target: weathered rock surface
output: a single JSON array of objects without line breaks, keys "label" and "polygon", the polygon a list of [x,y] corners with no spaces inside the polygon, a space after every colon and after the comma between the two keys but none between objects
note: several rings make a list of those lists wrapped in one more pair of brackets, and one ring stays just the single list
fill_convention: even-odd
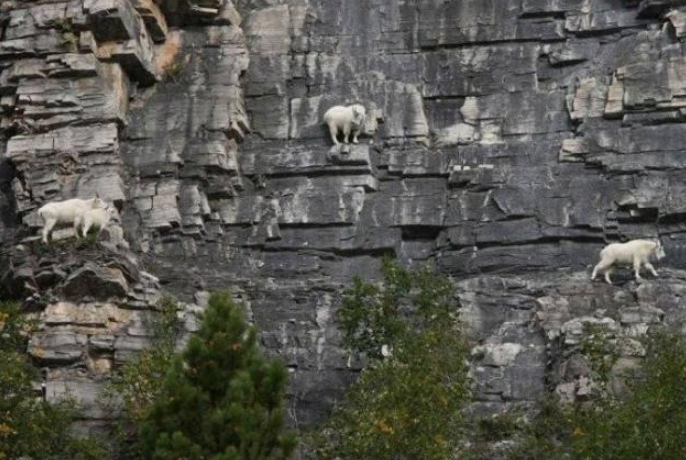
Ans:
[{"label": "weathered rock surface", "polygon": [[[0,11],[0,229],[4,290],[42,318],[43,327],[28,351],[46,367],[50,398],[72,391],[83,396],[95,424],[110,418],[95,406],[96,395],[111,371],[150,343],[141,318],[165,289],[188,301],[187,329],[198,327],[191,313],[201,310],[208,290],[232,286],[261,330],[264,348],[283,357],[291,370],[293,422],[305,426],[321,419],[357,370],[339,346],[334,317],[343,288],[353,275],[375,279],[381,253],[392,253],[408,264],[429,261],[456,279],[465,317],[475,335],[474,373],[478,380],[479,411],[491,412],[514,402],[532,402],[548,389],[571,399],[587,397],[597,376],[579,348],[589,327],[630,338],[681,318],[684,273],[673,270],[640,286],[624,280],[619,288],[589,282],[585,272],[605,242],[660,235],[669,257],[660,264],[678,268],[685,265],[686,165],[685,5],[682,1],[556,0],[346,0],[345,5],[323,0],[65,0],[13,1]],[[35,211],[47,201],[95,194],[117,205],[122,218],[95,244],[60,243],[47,248],[34,242],[40,224]],[[332,104],[365,103],[369,116],[359,145],[332,147],[320,117]],[[616,366],[626,369],[640,359],[640,350],[624,347]]]},{"label": "weathered rock surface", "polygon": [[[626,375],[625,370],[639,363],[644,351],[639,341],[650,330],[681,328],[686,312],[686,304],[680,297],[686,286],[686,271],[663,269],[660,277],[636,285],[627,269],[618,286],[588,281],[588,273],[567,270],[521,275],[487,275],[458,282],[458,295],[463,308],[463,318],[479,344],[472,351],[473,372],[478,381],[476,412],[486,414],[501,410],[503,406],[533,402],[545,391],[553,391],[566,400],[582,400],[598,389],[602,380],[619,385]],[[592,341],[608,343],[608,363],[613,364],[605,376],[597,364],[599,357],[592,347]]]}]

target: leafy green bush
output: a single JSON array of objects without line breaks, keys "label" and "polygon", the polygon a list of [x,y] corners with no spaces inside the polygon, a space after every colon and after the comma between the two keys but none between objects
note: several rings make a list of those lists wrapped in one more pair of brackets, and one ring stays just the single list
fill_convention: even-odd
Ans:
[{"label": "leafy green bush", "polygon": [[619,356],[619,351],[622,341],[622,337],[616,337],[615,333],[596,325],[586,324],[584,328],[585,332],[579,344],[579,350],[587,359],[594,373],[593,377],[602,388],[604,390],[609,380],[611,371]]},{"label": "leafy green bush", "polygon": [[277,361],[264,357],[258,347],[255,330],[245,324],[242,313],[227,294],[212,294],[200,330],[190,340],[183,353],[175,357],[157,398],[141,424],[141,438],[144,459],[162,460],[195,459],[230,460],[279,460],[289,458],[295,446],[295,439],[284,432],[285,413],[283,403],[287,374],[283,365]]},{"label": "leafy green bush", "polygon": [[[507,450],[507,460],[538,460],[547,458],[560,459],[568,459],[569,443],[574,430],[569,407],[561,403],[557,397],[550,395],[540,400],[537,405],[536,412],[528,422],[520,421],[513,430],[503,433],[515,442]],[[468,460],[476,460],[476,457],[467,456]],[[493,457],[483,456],[484,460]]]},{"label": "leafy green bush", "polygon": [[138,428],[161,393],[161,383],[171,367],[175,354],[175,347],[183,326],[178,317],[179,306],[172,297],[166,296],[159,301],[156,312],[150,312],[145,318],[145,326],[151,333],[153,340],[151,346],[140,353],[132,360],[121,367],[106,388],[103,402],[112,410],[118,411],[121,415],[115,426],[115,438],[120,458],[139,458],[141,454],[138,438]]},{"label": "leafy green bush", "polygon": [[408,335],[417,334],[428,329],[456,329],[459,310],[451,281],[434,273],[428,266],[411,271],[406,270],[390,258],[384,258],[382,264],[383,283],[377,284],[368,283],[357,277],[353,279],[352,286],[345,291],[343,303],[338,313],[338,321],[343,333],[343,344],[355,352],[363,353],[372,358],[381,358],[382,347],[402,343]]},{"label": "leafy green bush", "polygon": [[[620,398],[610,392],[603,391],[592,401],[574,404],[564,404],[552,396],[542,401],[535,416],[527,423],[519,424],[516,429],[502,432],[500,438],[492,438],[481,444],[477,436],[475,445],[465,457],[469,460],[484,460],[493,458],[495,449],[492,440],[508,441],[507,460],[538,460],[547,458],[577,460],[683,460],[686,455],[686,340],[679,333],[659,333],[649,337],[646,341],[647,354],[640,369],[628,377],[629,393]],[[601,354],[614,350],[613,345],[604,343],[597,337],[592,341],[593,348]]]},{"label": "leafy green bush", "polygon": [[170,81],[174,83],[178,83],[187,66],[187,60],[183,59],[179,60],[178,58],[171,62],[163,68],[164,76],[165,81]]},{"label": "leafy green bush", "polygon": [[585,405],[573,413],[572,421],[573,425],[571,446],[574,460],[624,460],[628,458],[635,460],[683,460],[686,456],[686,374],[686,339],[677,333],[660,333],[649,338],[647,345],[647,354],[639,377],[632,380],[630,394],[626,400],[608,398],[592,405]]},{"label": "leafy green bush", "polygon": [[15,460],[23,457],[45,460],[62,460],[67,458],[79,460],[101,460],[106,457],[106,451],[92,439],[76,437],[71,430],[71,424],[78,415],[73,401],[64,401],[57,403],[47,403],[36,392],[32,383],[39,379],[39,372],[31,363],[26,353],[28,334],[35,326],[33,322],[25,319],[16,304],[2,303],[0,309],[0,460]]},{"label": "leafy green bush", "polygon": [[74,27],[74,24],[71,18],[65,18],[57,18],[52,21],[52,26],[57,29],[61,32],[61,44],[66,47],[71,49],[75,49],[79,41],[78,37],[77,32]]},{"label": "leafy green bush", "polygon": [[[349,460],[367,458],[378,460],[435,460],[452,459],[455,451],[462,439],[460,435],[464,423],[462,411],[470,396],[467,359],[468,348],[457,321],[458,308],[451,283],[427,268],[411,271],[405,270],[390,259],[385,259],[383,265],[383,282],[377,285],[355,279],[351,288],[346,291],[339,317],[345,343],[354,351],[364,353],[373,360],[349,390],[342,405],[338,407],[324,429],[314,436],[313,447],[318,458],[322,460],[336,459]],[[390,351],[390,356],[382,357],[382,347]]]}]

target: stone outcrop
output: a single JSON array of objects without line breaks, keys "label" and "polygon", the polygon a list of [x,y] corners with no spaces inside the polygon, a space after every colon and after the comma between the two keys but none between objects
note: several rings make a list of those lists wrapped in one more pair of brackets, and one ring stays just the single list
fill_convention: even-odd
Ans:
[{"label": "stone outcrop", "polygon": [[680,293],[686,288],[686,271],[665,269],[659,278],[636,284],[627,270],[619,288],[602,283],[589,283],[587,273],[564,270],[546,274],[539,273],[522,275],[487,275],[458,282],[458,296],[463,308],[463,317],[478,344],[472,351],[472,372],[477,382],[475,412],[481,414],[491,414],[511,405],[530,404],[547,391],[556,392],[564,401],[584,400],[607,385],[615,391],[622,391],[627,370],[638,366],[645,351],[640,341],[651,330],[680,328],[686,313]]},{"label": "stone outcrop", "polygon": [[[623,345],[616,366],[631,366],[641,355],[624,341],[681,317],[684,253],[686,102],[685,5],[681,1],[577,0],[346,0],[345,4],[322,0],[25,0],[2,1],[0,53],[0,207],[4,290],[40,317],[44,326],[28,351],[48,369],[49,397],[59,397],[70,385],[88,404],[95,425],[109,418],[94,403],[99,388],[113,369],[149,343],[139,318],[166,289],[188,302],[189,318],[202,307],[208,290],[231,286],[261,330],[264,348],[283,357],[291,372],[292,421],[305,426],[321,419],[357,370],[339,346],[334,316],[343,290],[353,275],[376,279],[380,254],[393,253],[405,264],[432,263],[455,279],[466,320],[475,336],[474,365],[480,410],[490,413],[514,402],[530,402],[549,390],[571,399],[587,397],[598,377],[580,348],[587,330],[606,329]],[[38,207],[51,200],[92,196],[95,192],[118,207],[121,217],[96,244],[59,243],[47,248],[36,243]],[[588,281],[588,271],[606,241],[660,236],[669,257],[659,265],[675,268],[640,286],[624,280],[618,288]],[[369,114],[360,145],[333,147],[320,117],[330,106],[363,102]]]},{"label": "stone outcrop", "polygon": [[[196,14],[214,19],[199,32],[170,30],[165,8],[150,0],[67,1],[3,2],[1,21],[3,34],[0,43],[0,92],[3,168],[3,256],[2,289],[4,297],[22,301],[26,311],[40,319],[41,328],[32,336],[28,352],[43,369],[47,398],[74,397],[85,406],[85,429],[97,429],[115,416],[102,407],[99,396],[112,371],[152,342],[146,319],[155,314],[162,291],[159,279],[145,270],[154,270],[154,263],[144,264],[146,238],[152,233],[189,228],[204,229],[212,214],[205,191],[174,176],[182,163],[188,164],[183,177],[215,180],[217,193],[224,193],[225,185],[237,180],[236,144],[249,129],[238,79],[247,64],[237,12],[222,2],[222,18],[208,6]],[[75,197],[89,198],[96,194],[119,209],[118,218],[107,226],[98,240],[77,241],[71,228],[57,230],[50,245],[39,244],[37,211],[43,203]],[[145,105],[147,99],[194,105],[175,120],[134,114],[136,104]],[[198,81],[194,95],[174,101],[183,83],[179,80],[187,66],[213,68],[206,81]],[[191,332],[196,326],[193,317],[200,308],[188,303],[182,311]],[[190,59],[196,46],[208,51],[201,61]],[[196,8],[189,3],[184,18]]]}]

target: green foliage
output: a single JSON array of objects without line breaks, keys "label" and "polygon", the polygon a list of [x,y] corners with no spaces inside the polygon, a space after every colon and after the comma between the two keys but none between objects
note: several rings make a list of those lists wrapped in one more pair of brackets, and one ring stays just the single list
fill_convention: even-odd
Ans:
[{"label": "green foliage", "polygon": [[[686,430],[686,340],[677,333],[660,333],[647,338],[647,355],[640,370],[634,375],[630,385],[630,392],[621,399],[609,393],[604,393],[594,400],[578,404],[564,404],[553,397],[542,401],[533,419],[514,430],[508,430],[489,440],[509,441],[507,460],[538,460],[546,458],[578,460],[683,460],[686,456],[686,438],[683,434]],[[477,440],[477,447],[465,457],[469,460],[486,460],[494,457],[494,448],[485,446]],[[595,352],[600,355],[605,351],[613,351],[613,346],[602,342],[598,335],[592,341]]]},{"label": "green foliage", "polygon": [[593,405],[584,406],[573,414],[574,431],[572,451],[574,460],[617,460],[630,458],[634,460],[683,460],[686,456],[686,364],[686,340],[678,333],[661,333],[650,337],[647,346],[647,354],[642,369],[643,378],[633,380],[630,397],[621,401],[610,397]]},{"label": "green foliage", "polygon": [[75,48],[78,43],[78,37],[74,28],[74,25],[71,18],[58,18],[52,21],[52,26],[57,29],[61,32],[61,44],[70,48]]},{"label": "green foliage", "polygon": [[276,460],[289,458],[295,446],[295,439],[283,431],[285,415],[283,400],[287,377],[286,369],[277,361],[264,357],[258,347],[255,329],[246,325],[240,310],[226,293],[212,295],[200,329],[190,340],[183,353],[175,358],[162,386],[160,393],[141,425],[141,438],[144,459],[161,460],[196,459],[229,460],[247,459],[256,460],[265,459]]},{"label": "green foliage", "polygon": [[40,256],[54,253],[57,251],[73,250],[74,251],[81,251],[96,248],[99,238],[99,236],[91,232],[85,238],[81,237],[76,237],[57,240],[49,239],[47,243],[44,243],[40,240],[33,241],[31,244],[32,253]]},{"label": "green foliage", "polygon": [[175,346],[181,332],[182,324],[178,317],[179,306],[172,297],[166,296],[159,301],[156,312],[149,313],[145,318],[145,324],[153,338],[152,346],[144,350],[134,359],[122,366],[105,389],[104,402],[112,410],[118,411],[121,415],[114,428],[120,457],[127,458],[139,458],[141,453],[137,437],[139,424],[146,418],[154,402],[158,399],[162,388],[161,383],[171,367],[175,354]]},{"label": "green foliage", "polygon": [[187,55],[182,58],[177,58],[170,62],[164,67],[163,72],[165,81],[170,81],[174,83],[178,83],[182,75],[187,67],[191,56]]},{"label": "green foliage", "polygon": [[521,424],[521,415],[515,409],[511,411],[476,420],[474,428],[476,440],[487,443],[509,438],[517,434]]},{"label": "green foliage", "polygon": [[60,18],[53,19],[51,26],[63,32],[74,32],[74,27],[71,18],[64,17]]},{"label": "green foliage", "polygon": [[579,344],[580,352],[586,356],[596,377],[603,386],[607,384],[612,368],[619,357],[619,339],[615,337],[614,333],[596,325],[587,324],[585,327],[585,333]]},{"label": "green foliage", "polygon": [[63,33],[61,37],[61,44],[68,47],[72,49],[76,47],[77,44],[78,46],[78,38],[76,34],[69,32],[65,33]]},{"label": "green foliage", "polygon": [[[338,407],[324,429],[312,438],[318,460],[334,459],[349,460],[367,458],[378,460],[436,460],[451,459],[460,441],[464,420],[461,412],[470,395],[467,363],[468,349],[456,319],[458,308],[450,282],[426,268],[408,272],[388,258],[383,263],[384,282],[376,286],[355,278],[351,288],[346,291],[339,318],[345,342],[354,350],[376,359],[364,370],[356,383],[350,388],[342,405]],[[381,349],[384,344],[393,351],[391,357],[381,358]]]},{"label": "green foliage", "polygon": [[72,434],[70,425],[77,415],[72,401],[65,401],[58,403],[46,403],[34,390],[32,382],[37,379],[38,373],[29,360],[25,352],[29,333],[35,325],[32,321],[26,320],[16,304],[2,303],[0,307],[0,383],[0,460],[14,460],[24,457],[46,460],[61,460],[67,458],[79,460],[102,460],[107,454],[94,440],[78,438]]},{"label": "green foliage", "polygon": [[565,406],[555,396],[550,396],[539,401],[536,413],[529,422],[519,426],[518,431],[510,432],[510,437],[515,437],[517,441],[508,453],[508,460],[538,460],[542,458],[568,459],[567,453],[573,429],[570,415],[570,407]]},{"label": "green foliage", "polygon": [[460,437],[463,419],[461,413],[463,406],[469,395],[469,388],[464,360],[466,353],[464,343],[459,336],[446,330],[422,332],[405,341],[392,358],[374,363],[363,372],[359,379],[350,389],[342,407],[338,408],[318,442],[318,457],[323,460],[339,458],[343,459],[372,458],[380,460],[402,459],[431,460],[450,459]]},{"label": "green foliage", "polygon": [[429,328],[454,327],[458,310],[454,296],[453,287],[448,279],[437,275],[427,266],[413,271],[407,271],[390,258],[385,258],[382,265],[383,283],[379,284],[368,283],[357,277],[353,279],[353,285],[345,293],[344,300],[338,315],[339,324],[342,330],[344,345],[357,352],[364,353],[371,358],[380,358],[383,344],[389,346],[403,341],[406,334],[417,333]]}]

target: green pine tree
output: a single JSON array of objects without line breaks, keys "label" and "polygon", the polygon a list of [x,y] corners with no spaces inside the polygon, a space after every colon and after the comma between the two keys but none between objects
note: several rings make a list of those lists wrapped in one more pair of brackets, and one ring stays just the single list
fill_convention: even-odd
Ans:
[{"label": "green pine tree", "polygon": [[204,315],[201,330],[192,337],[183,353],[177,357],[165,379],[161,393],[141,426],[141,439],[145,459],[158,460],[279,460],[289,458],[295,446],[295,438],[284,432],[285,413],[283,403],[287,374],[281,363],[263,356],[257,345],[255,329],[246,325],[240,310],[233,302],[228,294],[214,294]]}]

